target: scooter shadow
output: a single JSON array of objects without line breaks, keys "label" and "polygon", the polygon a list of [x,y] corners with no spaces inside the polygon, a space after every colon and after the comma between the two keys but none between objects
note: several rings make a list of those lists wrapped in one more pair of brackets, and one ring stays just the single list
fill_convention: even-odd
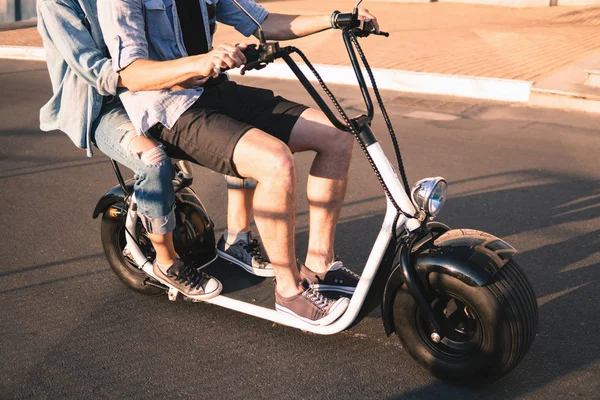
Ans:
[{"label": "scooter shadow", "polygon": [[210,265],[202,270],[217,278],[222,283],[223,287],[222,295],[234,297],[243,297],[241,300],[252,302],[258,302],[263,303],[272,300],[271,304],[274,304],[274,282],[272,278],[266,278],[258,277],[247,272],[240,267],[217,256],[217,259]]}]

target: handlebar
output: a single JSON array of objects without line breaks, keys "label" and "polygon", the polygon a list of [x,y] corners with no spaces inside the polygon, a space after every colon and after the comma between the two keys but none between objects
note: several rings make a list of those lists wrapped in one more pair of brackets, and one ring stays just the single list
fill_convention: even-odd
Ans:
[{"label": "handlebar", "polygon": [[[292,71],[333,125],[342,131],[351,131],[349,127],[336,116],[308,80],[305,75],[291,58],[289,54],[298,53],[310,67],[308,59],[297,48],[289,46],[281,48],[278,42],[263,42],[258,45],[253,44],[248,46],[244,53],[247,61],[240,73],[244,76],[247,71],[262,69],[277,59],[283,58]],[[374,113],[373,104],[360,66],[350,38],[350,33],[357,37],[367,37],[373,34],[388,37],[390,33],[384,32],[375,33],[374,25],[369,21],[359,21],[356,13],[339,13],[335,22],[342,30],[342,35],[366,105],[367,109],[367,118],[369,122],[373,119]],[[311,67],[312,71],[316,76],[316,71]]]},{"label": "handlebar", "polygon": [[390,37],[388,32],[376,32],[373,23],[370,21],[358,20],[358,10],[356,9],[351,13],[339,13],[335,18],[335,24],[338,28],[343,29],[345,28],[353,31],[354,34],[358,37],[366,37],[373,34],[386,37]]},{"label": "handlebar", "polygon": [[371,35],[376,35],[380,36],[389,37],[389,33],[381,31],[377,32],[376,33],[374,24],[370,21],[360,21],[360,25],[352,30],[357,37],[367,37]]}]

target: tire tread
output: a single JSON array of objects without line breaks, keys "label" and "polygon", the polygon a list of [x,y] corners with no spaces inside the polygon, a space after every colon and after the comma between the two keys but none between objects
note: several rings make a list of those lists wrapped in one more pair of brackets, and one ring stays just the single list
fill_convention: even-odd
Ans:
[{"label": "tire tread", "polygon": [[534,340],[537,329],[538,317],[537,302],[533,290],[529,281],[520,267],[514,260],[510,260],[497,274],[492,284],[488,285],[488,289],[494,294],[507,312],[512,336],[512,342],[509,356],[500,374],[503,375],[511,371],[521,360],[526,354]]}]

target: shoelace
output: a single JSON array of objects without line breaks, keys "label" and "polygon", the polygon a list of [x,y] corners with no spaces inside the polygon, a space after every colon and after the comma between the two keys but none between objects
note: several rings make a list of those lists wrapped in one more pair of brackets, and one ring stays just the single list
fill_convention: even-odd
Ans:
[{"label": "shoelace", "polygon": [[210,277],[206,274],[202,272],[197,271],[196,269],[186,265],[180,272],[179,275],[175,275],[175,280],[193,289],[202,288],[203,283],[209,280]]},{"label": "shoelace", "polygon": [[347,273],[353,277],[358,280],[360,279],[360,276],[344,266],[343,267],[342,265],[341,270]]},{"label": "shoelace", "polygon": [[244,246],[244,249],[248,250],[254,259],[262,266],[266,265],[267,263],[261,252],[260,246],[260,242],[256,239],[252,239],[248,244]]},{"label": "shoelace", "polygon": [[[360,279],[360,276],[344,266],[342,265],[341,270],[349,274],[353,277],[358,280]],[[339,261],[343,263],[343,262],[340,257],[336,255],[334,258],[334,262]]]},{"label": "shoelace", "polygon": [[331,300],[326,298],[321,294],[317,292],[316,293],[313,289],[309,288],[309,289],[305,290],[302,294],[318,308],[321,310],[325,311],[326,309],[329,305],[331,301]]}]

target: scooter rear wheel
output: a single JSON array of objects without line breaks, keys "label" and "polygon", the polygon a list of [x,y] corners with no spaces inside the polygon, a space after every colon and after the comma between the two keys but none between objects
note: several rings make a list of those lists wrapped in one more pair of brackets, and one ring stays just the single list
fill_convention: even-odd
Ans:
[{"label": "scooter rear wheel", "polygon": [[423,367],[440,379],[460,383],[474,383],[495,381],[510,372],[521,360],[530,347],[535,337],[538,319],[537,303],[532,287],[517,263],[511,260],[497,274],[492,282],[482,287],[470,286],[456,278],[440,273],[429,274],[430,287],[436,294],[430,305],[443,331],[441,342],[434,342],[427,324],[423,318],[415,301],[404,285],[396,292],[393,311],[395,329],[404,346],[413,358]]},{"label": "scooter rear wheel", "polygon": [[[147,284],[146,282],[149,278],[147,274],[140,270],[135,263],[122,254],[126,244],[126,236],[125,225],[123,219],[110,217],[108,213],[104,213],[101,224],[101,239],[104,252],[107,260],[112,270],[123,283],[134,291],[148,295],[160,295],[166,293],[162,289]],[[139,220],[136,227],[141,250],[151,259],[154,259],[154,250]]]}]

